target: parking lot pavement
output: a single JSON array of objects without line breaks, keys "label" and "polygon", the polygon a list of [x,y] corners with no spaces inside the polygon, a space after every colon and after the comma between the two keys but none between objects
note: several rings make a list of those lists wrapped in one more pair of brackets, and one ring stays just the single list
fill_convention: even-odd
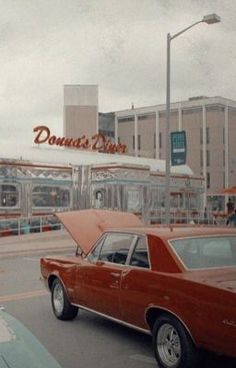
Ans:
[{"label": "parking lot pavement", "polygon": [[39,253],[46,250],[52,252],[64,251],[68,249],[70,251],[76,249],[76,244],[69,234],[64,230],[55,230],[46,232],[15,236],[3,237],[0,238],[0,258],[2,258],[19,255],[26,254],[32,254]]}]

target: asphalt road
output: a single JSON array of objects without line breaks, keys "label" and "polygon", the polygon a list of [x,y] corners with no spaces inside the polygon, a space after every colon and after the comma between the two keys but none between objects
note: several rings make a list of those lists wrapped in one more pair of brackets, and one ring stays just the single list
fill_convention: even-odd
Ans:
[{"label": "asphalt road", "polygon": [[[130,368],[151,368],[157,367],[152,351],[151,344],[151,337],[119,325],[90,313],[81,310],[78,316],[73,322],[65,322],[57,320],[52,313],[50,302],[50,296],[47,292],[39,279],[40,275],[39,264],[39,255],[33,256],[24,256],[0,260],[0,304],[4,306],[8,312],[18,319],[37,337],[64,368],[89,368],[93,367],[100,368],[119,368],[123,366]],[[236,368],[236,360],[219,357],[213,354],[206,354],[200,368]]]}]

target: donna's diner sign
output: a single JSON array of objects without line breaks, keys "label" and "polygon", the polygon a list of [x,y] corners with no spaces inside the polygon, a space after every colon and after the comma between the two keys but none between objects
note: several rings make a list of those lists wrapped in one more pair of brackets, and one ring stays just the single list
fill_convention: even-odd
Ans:
[{"label": "donna's diner sign", "polygon": [[94,135],[90,138],[84,135],[82,137],[74,138],[62,137],[58,137],[54,135],[51,135],[50,129],[46,126],[41,125],[34,128],[33,130],[36,134],[34,141],[35,144],[39,144],[46,143],[52,146],[53,145],[79,149],[83,149],[90,150],[107,153],[126,153],[128,149],[126,145],[122,144],[117,144],[113,142],[104,135],[100,133]]}]

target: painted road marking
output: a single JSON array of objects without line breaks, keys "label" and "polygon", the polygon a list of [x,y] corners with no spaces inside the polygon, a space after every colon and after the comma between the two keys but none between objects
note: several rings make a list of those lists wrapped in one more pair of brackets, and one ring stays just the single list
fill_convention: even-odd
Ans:
[{"label": "painted road marking", "polygon": [[32,291],[20,293],[7,295],[1,296],[0,297],[0,303],[3,302],[13,301],[25,299],[37,297],[48,295],[49,292],[46,290],[38,290],[36,291]]}]

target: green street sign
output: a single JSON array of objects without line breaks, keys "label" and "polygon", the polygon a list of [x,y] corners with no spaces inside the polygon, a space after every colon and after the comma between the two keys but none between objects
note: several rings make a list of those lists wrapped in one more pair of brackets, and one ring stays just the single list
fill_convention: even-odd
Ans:
[{"label": "green street sign", "polygon": [[186,164],[187,147],[186,136],[186,132],[184,131],[178,131],[176,132],[171,132],[171,165],[173,166]]}]

